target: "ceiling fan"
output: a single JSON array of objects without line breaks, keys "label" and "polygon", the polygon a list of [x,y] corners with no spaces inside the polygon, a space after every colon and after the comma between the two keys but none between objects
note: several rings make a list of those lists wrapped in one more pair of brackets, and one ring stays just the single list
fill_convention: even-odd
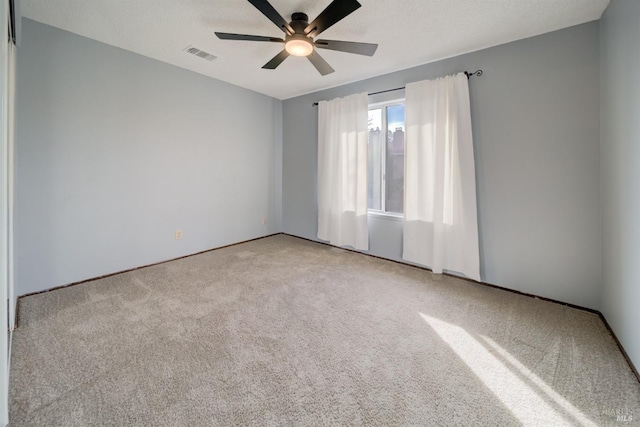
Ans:
[{"label": "ceiling fan", "polygon": [[306,13],[297,12],[292,14],[292,21],[288,23],[273,7],[267,0],[247,0],[285,33],[284,39],[274,37],[215,32],[218,38],[228,40],[258,41],[284,43],[284,49],[261,68],[268,69],[275,69],[290,55],[302,57],[306,56],[322,76],[335,72],[333,68],[315,51],[314,47],[370,56],[374,54],[378,46],[377,44],[322,39],[314,40],[318,35],[362,6],[357,0],[333,0],[316,19],[309,23]]}]

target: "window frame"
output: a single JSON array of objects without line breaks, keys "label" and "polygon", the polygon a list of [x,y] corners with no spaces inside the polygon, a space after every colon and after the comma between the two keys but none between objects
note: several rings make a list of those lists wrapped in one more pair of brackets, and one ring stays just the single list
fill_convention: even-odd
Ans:
[{"label": "window frame", "polygon": [[[368,104],[368,111],[379,109],[382,109],[381,132],[384,128],[384,147],[381,167],[382,175],[381,196],[380,194],[382,210],[377,209],[367,208],[369,216],[378,217],[395,220],[404,220],[404,213],[386,211],[386,175],[387,149],[388,122],[388,117],[387,108],[400,105],[406,106],[406,100],[403,96],[402,98],[396,98],[384,101],[374,102]],[[405,125],[405,136],[406,134],[406,123]]]}]

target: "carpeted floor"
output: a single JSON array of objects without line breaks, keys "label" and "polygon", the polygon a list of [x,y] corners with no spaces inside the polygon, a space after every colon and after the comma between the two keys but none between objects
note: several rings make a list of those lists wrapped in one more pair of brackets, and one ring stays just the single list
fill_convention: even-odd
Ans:
[{"label": "carpeted floor", "polygon": [[640,386],[598,315],[393,263],[283,235],[278,235],[83,284],[20,299],[18,329],[14,332],[10,382],[10,426],[116,426],[347,425],[351,426],[428,425],[500,426],[517,425],[640,425]]}]

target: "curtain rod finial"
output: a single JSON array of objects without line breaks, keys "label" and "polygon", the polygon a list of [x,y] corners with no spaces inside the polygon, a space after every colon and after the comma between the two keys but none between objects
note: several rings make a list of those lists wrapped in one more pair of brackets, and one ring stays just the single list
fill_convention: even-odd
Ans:
[{"label": "curtain rod finial", "polygon": [[464,74],[469,78],[472,76],[482,76],[483,74],[483,70],[479,69],[481,70],[476,70],[475,72],[471,72],[465,71]]}]

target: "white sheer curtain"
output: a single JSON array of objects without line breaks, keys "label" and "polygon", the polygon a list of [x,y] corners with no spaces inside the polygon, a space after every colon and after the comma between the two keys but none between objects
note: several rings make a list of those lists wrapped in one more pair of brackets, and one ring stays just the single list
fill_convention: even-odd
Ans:
[{"label": "white sheer curtain", "polygon": [[436,274],[446,270],[461,273],[480,282],[475,173],[468,84],[468,79],[464,73],[435,80],[406,84],[405,187],[405,210],[403,252],[403,259],[430,267]]},{"label": "white sheer curtain", "polygon": [[349,246],[361,250],[368,250],[367,207],[367,161],[368,149],[367,142],[368,100],[366,92],[329,101],[319,101],[318,138],[318,238],[325,240],[336,246]]}]

